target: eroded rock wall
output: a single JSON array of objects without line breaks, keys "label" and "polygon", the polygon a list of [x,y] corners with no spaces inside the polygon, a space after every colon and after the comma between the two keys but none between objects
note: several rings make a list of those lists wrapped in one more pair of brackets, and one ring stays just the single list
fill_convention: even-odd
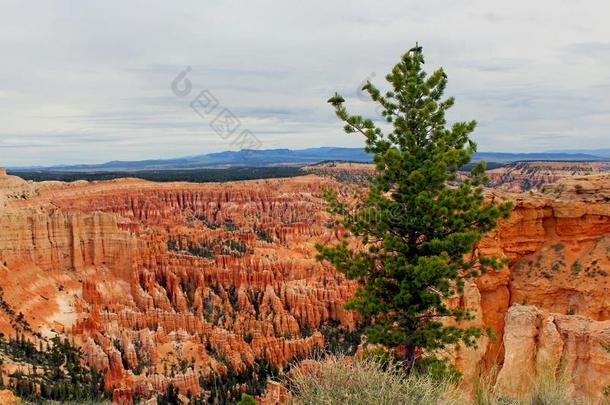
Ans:
[{"label": "eroded rock wall", "polygon": [[[0,283],[5,301],[24,316],[33,329],[47,336],[57,332],[69,334],[83,349],[89,364],[108,369],[106,385],[117,389],[117,399],[160,392],[171,382],[183,392],[199,393],[201,380],[213,373],[244,370],[263,359],[279,366],[310,354],[325,343],[317,328],[330,322],[351,329],[356,323],[355,315],[342,307],[356,287],[333,269],[316,262],[314,243],[335,243],[343,234],[324,212],[320,189],[326,184],[346,190],[333,180],[311,175],[298,178],[216,184],[154,183],[137,180],[117,180],[105,182],[30,183],[11,176],[0,176]],[[600,377],[594,386],[583,383],[585,372],[602,373],[610,362],[605,354],[587,342],[605,342],[605,325],[610,319],[610,303],[607,297],[610,266],[610,177],[589,176],[562,181],[540,193],[514,194],[490,190],[490,198],[514,200],[513,215],[481,243],[481,252],[509,260],[507,268],[475,279],[458,303],[476,309],[473,323],[493,329],[496,339],[482,340],[478,348],[454,353],[454,360],[466,376],[473,378],[482,366],[503,365],[497,386],[510,392],[514,372],[523,366],[536,375],[543,361],[574,368],[569,378],[575,392],[595,391],[607,382]],[[14,319],[0,310],[0,332],[14,333]],[[520,324],[536,325],[535,330],[519,328]],[[529,348],[524,357],[519,345]]]},{"label": "eroded rock wall", "polygon": [[[83,349],[88,363],[107,371],[106,386],[117,388],[116,398],[132,398],[134,394],[147,395],[174,383],[183,394],[200,392],[200,379],[213,373],[226,374],[230,369],[239,374],[263,359],[280,368],[292,360],[305,357],[324,347],[324,337],[316,330],[329,320],[348,328],[355,326],[354,315],[342,306],[355,287],[334,271],[316,262],[314,244],[335,241],[341,234],[331,226],[321,206],[319,178],[202,185],[186,184],[167,185],[128,180],[94,183],[28,183],[6,175],[2,192],[5,201],[0,216],[3,231],[0,235],[0,281],[6,302],[23,314],[33,329],[48,335],[67,332]],[[0,316],[0,327],[6,334],[15,333],[12,318]]]}]

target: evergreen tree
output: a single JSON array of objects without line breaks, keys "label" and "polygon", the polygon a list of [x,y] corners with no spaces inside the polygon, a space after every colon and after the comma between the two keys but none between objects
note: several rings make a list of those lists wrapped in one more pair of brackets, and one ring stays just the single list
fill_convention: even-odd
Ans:
[{"label": "evergreen tree", "polygon": [[171,384],[167,386],[166,392],[162,395],[157,397],[157,403],[160,405],[180,405],[181,402],[178,396],[179,394],[178,388]]},{"label": "evergreen tree", "polygon": [[364,249],[353,248],[346,240],[335,246],[317,246],[319,260],[327,260],[350,279],[359,281],[359,289],[346,306],[359,312],[367,323],[367,341],[395,348],[404,347],[404,366],[409,372],[419,357],[417,353],[427,349],[427,353],[454,344],[474,345],[483,332],[477,328],[461,328],[441,322],[441,317],[458,320],[470,317],[468,310],[449,308],[445,299],[462,291],[465,279],[501,266],[495,258],[483,257],[476,249],[483,234],[495,229],[498,219],[508,217],[511,203],[496,204],[484,201],[485,165],[482,161],[472,169],[468,178],[459,180],[457,171],[470,162],[477,145],[468,137],[475,128],[475,121],[458,122],[448,127],[444,114],[455,103],[453,98],[442,99],[448,78],[441,68],[428,77],[423,68],[424,60],[421,46],[416,46],[406,53],[386,78],[392,90],[383,93],[368,81],[362,89],[378,104],[385,122],[378,123],[358,115],[350,115],[344,106],[345,100],[337,93],[329,99],[348,134],[356,133],[365,137],[365,150],[373,156],[377,171],[367,190],[348,199],[340,198],[336,191],[327,190],[325,194],[330,212],[339,216],[348,233],[362,240]]}]

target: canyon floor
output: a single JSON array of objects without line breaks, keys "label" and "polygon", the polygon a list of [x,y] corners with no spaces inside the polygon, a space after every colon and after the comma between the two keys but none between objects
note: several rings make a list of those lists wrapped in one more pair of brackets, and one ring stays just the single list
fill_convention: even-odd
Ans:
[{"label": "canyon floor", "polygon": [[[157,183],[133,179],[92,182],[31,182],[0,172],[0,285],[1,289],[0,330],[6,337],[20,333],[40,342],[59,333],[82,348],[87,365],[106,370],[105,383],[116,401],[129,402],[136,398],[148,398],[172,384],[183,394],[196,395],[212,389],[209,381],[230,376],[237,386],[248,383],[263,391],[269,375],[274,375],[293,362],[325,349],[355,351],[359,343],[358,318],[342,307],[356,287],[329,266],[315,261],[315,243],[330,244],[342,240],[342,231],[325,212],[321,192],[324,187],[335,187],[343,194],[370,173],[370,166],[345,164],[312,169],[310,174],[292,178],[219,183]],[[573,393],[599,398],[610,390],[610,174],[603,168],[573,170],[571,162],[568,175],[542,176],[540,187],[521,191],[526,169],[489,173],[494,184],[488,198],[515,201],[514,213],[493,234],[487,235],[479,248],[486,253],[509,259],[506,268],[473,280],[454,304],[474,309],[475,319],[469,322],[492,329],[496,339],[482,338],[477,347],[447,353],[469,382],[483,369],[499,367],[495,387],[511,395],[527,388],[535,376],[549,370],[566,374]],[[3,357],[2,376],[5,385],[15,370],[27,371],[28,366]]]}]

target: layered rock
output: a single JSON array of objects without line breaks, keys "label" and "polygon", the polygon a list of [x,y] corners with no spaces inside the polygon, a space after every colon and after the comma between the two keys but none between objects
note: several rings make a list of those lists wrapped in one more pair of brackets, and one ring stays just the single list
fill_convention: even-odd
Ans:
[{"label": "layered rock", "polygon": [[[201,380],[230,371],[242,372],[263,359],[281,368],[296,358],[306,357],[324,344],[324,337],[315,330],[330,320],[351,329],[356,324],[356,316],[342,307],[356,287],[328,266],[316,262],[314,243],[330,244],[341,239],[342,233],[324,212],[320,189],[328,184],[347,192],[339,182],[313,175],[296,178],[222,184],[154,183],[130,179],[88,183],[33,183],[2,174],[0,184],[0,282],[5,300],[45,337],[58,333],[70,335],[83,349],[88,364],[108,370],[105,384],[116,389],[116,401],[128,402],[136,395],[149,396],[173,383],[183,394],[200,392]],[[451,354],[463,374],[473,378],[481,366],[503,365],[497,387],[510,392],[513,372],[523,366],[536,375],[544,363],[573,367],[572,384],[577,394],[598,390],[605,381],[601,376],[597,385],[584,384],[583,372],[601,373],[610,364],[606,356],[587,342],[605,342],[605,324],[610,318],[607,296],[610,266],[610,179],[607,175],[568,179],[530,195],[492,191],[490,199],[511,199],[516,203],[512,216],[480,244],[481,252],[510,260],[507,268],[475,279],[456,304],[475,309],[472,324],[492,328],[497,339],[482,340],[477,348]],[[14,333],[15,320],[0,310],[0,332]],[[518,325],[530,322],[538,327],[521,330]],[[524,358],[517,342],[529,349]],[[535,305],[538,309],[524,309],[520,304]]]},{"label": "layered rock", "polygon": [[[149,396],[173,384],[183,393],[199,394],[201,380],[212,374],[244,371],[262,359],[281,368],[293,359],[305,357],[324,346],[324,338],[316,329],[327,321],[336,321],[350,328],[354,326],[354,315],[343,308],[343,302],[353,293],[353,287],[344,277],[314,261],[315,242],[327,243],[338,236],[327,224],[320,199],[321,179],[311,176],[299,179],[234,183],[229,185],[157,184],[133,179],[96,183],[28,183],[15,178],[0,179],[7,197],[0,218],[4,231],[0,236],[0,278],[5,298],[18,311],[22,311],[32,327],[47,336],[64,332],[83,348],[88,364],[107,371],[106,386],[115,389],[115,401],[128,402],[136,395]],[[0,326],[6,334],[14,333],[10,319],[0,319]],[[14,198],[14,187],[28,188],[28,198]],[[179,247],[168,242],[179,240]]]},{"label": "layered rock", "polygon": [[[509,259],[509,266],[501,271],[486,275],[476,280],[481,296],[482,315],[485,325],[492,328],[496,336],[502,336],[504,332],[504,319],[509,307],[515,304],[530,304],[550,312],[588,316],[594,320],[607,320],[610,307],[606,292],[610,282],[609,234],[610,230],[610,205],[607,192],[610,185],[610,176],[604,175],[567,179],[547,188],[545,193],[523,194],[509,194],[494,192],[496,199],[511,199],[515,206],[509,220],[503,222],[497,230],[482,242],[481,249],[486,254]],[[502,362],[503,354],[502,339],[489,344],[485,359],[487,366]]]},{"label": "layered rock", "polygon": [[592,175],[596,175],[610,171],[610,163],[606,162],[563,162],[541,161],[527,161],[512,163],[502,167],[490,170],[487,173],[490,187],[500,189],[516,192],[541,189],[546,185],[553,184],[565,179],[571,178],[577,176]]},{"label": "layered rock", "polygon": [[551,314],[531,306],[514,305],[508,311],[506,329],[504,336],[507,356],[496,380],[496,389],[502,393],[518,397],[529,389],[539,378],[566,379],[576,396],[584,396],[595,399],[601,399],[610,386],[610,321],[595,321],[585,317]]}]

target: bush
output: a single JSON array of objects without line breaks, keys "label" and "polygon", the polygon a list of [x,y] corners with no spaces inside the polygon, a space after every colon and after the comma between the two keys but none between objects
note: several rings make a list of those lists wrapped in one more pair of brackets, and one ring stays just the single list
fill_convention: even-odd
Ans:
[{"label": "bush", "polygon": [[452,383],[453,379],[449,378],[440,379],[428,374],[411,373],[407,377],[399,363],[388,363],[386,359],[370,357],[358,358],[329,356],[323,360],[305,362],[294,368],[287,382],[288,387],[293,397],[293,404],[363,404],[376,404],[477,405],[610,405],[610,398],[597,402],[587,399],[571,399],[568,377],[563,374],[557,378],[552,374],[539,376],[533,383],[530,391],[522,393],[519,398],[512,398],[501,395],[494,390],[495,375],[493,371],[482,375],[467,388]]},{"label": "bush", "polygon": [[296,404],[359,404],[363,405],[376,404],[431,404],[455,405],[465,403],[454,394],[457,394],[449,382],[434,379],[430,376],[413,374],[406,376],[397,364],[384,365],[372,358],[358,359],[331,356],[322,361],[304,364],[293,371],[288,384]]},{"label": "bush", "polygon": [[550,372],[536,378],[529,392],[523,392],[520,398],[509,398],[498,393],[494,390],[493,385],[494,378],[491,373],[480,378],[475,384],[473,403],[475,405],[591,405],[596,404],[603,405],[609,402],[597,402],[584,398],[575,399],[571,397],[567,374],[563,373],[558,377],[554,377],[554,373]]},{"label": "bush", "polygon": [[256,405],[256,401],[255,401],[254,397],[244,393],[242,393],[241,400],[236,404],[239,405]]},{"label": "bush", "polygon": [[584,404],[587,402],[581,402],[573,400],[570,397],[567,380],[566,376],[561,376],[558,380],[552,375],[545,375],[538,378],[535,382],[532,392],[529,393],[529,398],[526,399],[526,403],[544,405],[569,405]]}]

